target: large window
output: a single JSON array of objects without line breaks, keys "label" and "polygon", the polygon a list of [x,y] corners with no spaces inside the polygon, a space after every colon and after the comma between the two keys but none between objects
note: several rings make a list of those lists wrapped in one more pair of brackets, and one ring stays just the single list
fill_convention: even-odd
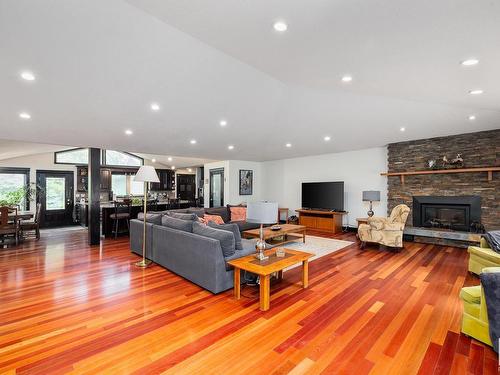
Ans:
[{"label": "large window", "polygon": [[111,188],[114,194],[119,196],[130,195],[144,195],[144,183],[134,181],[135,174],[121,173],[112,173],[112,184]]},{"label": "large window", "polygon": [[88,164],[88,148],[78,148],[76,149],[67,150],[55,152],[55,164]]},{"label": "large window", "polygon": [[27,191],[29,188],[29,169],[19,168],[0,168],[0,206],[9,205],[18,205],[21,210],[25,210],[29,208],[29,204]]},{"label": "large window", "polygon": [[143,165],[143,159],[134,155],[128,153],[111,150],[105,150],[104,164],[110,166],[123,166],[138,167]]},{"label": "large window", "polygon": [[46,210],[65,210],[65,177],[46,177],[46,187],[45,191],[46,197]]}]

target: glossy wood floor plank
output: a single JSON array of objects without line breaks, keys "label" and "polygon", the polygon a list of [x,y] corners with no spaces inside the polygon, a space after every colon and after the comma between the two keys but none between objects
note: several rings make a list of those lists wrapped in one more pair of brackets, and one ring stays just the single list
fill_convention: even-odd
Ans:
[{"label": "glossy wood floor plank", "polygon": [[360,250],[352,233],[328,235],[313,231],[309,234],[354,241],[354,245],[311,262],[309,268],[309,289],[302,289],[300,267],[285,272],[285,280],[271,284],[271,310],[259,312],[258,288],[243,286],[241,301],[234,300],[231,290],[216,296],[156,265],[144,270],[133,265],[138,258],[130,253],[127,238],[105,240],[100,246],[88,247],[85,231],[59,231],[48,232],[41,241],[28,241],[17,248],[0,250],[0,373],[39,374],[158,374],[418,374],[497,374],[497,356],[490,348],[459,333],[462,307],[458,294],[462,286],[478,284],[478,279],[467,273],[467,252],[458,248],[410,243],[399,254],[374,246]]}]

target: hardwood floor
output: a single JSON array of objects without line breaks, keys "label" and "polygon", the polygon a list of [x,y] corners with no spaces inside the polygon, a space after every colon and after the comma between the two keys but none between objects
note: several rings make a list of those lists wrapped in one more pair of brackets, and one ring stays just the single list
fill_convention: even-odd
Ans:
[{"label": "hardwood floor", "polygon": [[[497,356],[491,349],[460,334],[462,305],[458,296],[461,286],[479,283],[467,273],[467,254],[464,249],[409,243],[398,255],[373,246],[361,251],[356,243],[310,263],[308,289],[301,289],[300,267],[286,272],[284,281],[271,285],[271,310],[260,312],[257,288],[243,287],[241,301],[234,300],[231,290],[216,296],[156,265],[144,270],[132,266],[138,258],[129,252],[128,239],[106,240],[100,246],[88,247],[86,233],[72,231],[55,233],[38,242],[30,241],[15,249],[0,249],[0,373],[41,374],[61,373],[104,374],[294,374],[497,374]],[[339,234],[335,238],[355,241],[354,234]]]}]

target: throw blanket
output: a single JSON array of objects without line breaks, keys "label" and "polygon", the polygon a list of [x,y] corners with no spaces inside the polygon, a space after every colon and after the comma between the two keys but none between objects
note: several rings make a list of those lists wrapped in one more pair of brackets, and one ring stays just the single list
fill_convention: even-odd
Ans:
[{"label": "throw blanket", "polygon": [[493,344],[494,349],[498,354],[499,348],[500,326],[500,273],[481,273],[480,275],[481,283],[485,296],[488,314],[490,338]]},{"label": "throw blanket", "polygon": [[500,253],[500,230],[496,230],[498,231],[492,231],[488,232],[485,234],[485,238],[489,245],[491,249],[495,251],[496,252]]}]

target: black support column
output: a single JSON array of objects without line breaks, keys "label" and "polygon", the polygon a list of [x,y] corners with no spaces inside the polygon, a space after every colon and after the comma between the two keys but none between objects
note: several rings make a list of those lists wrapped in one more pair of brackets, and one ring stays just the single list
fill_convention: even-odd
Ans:
[{"label": "black support column", "polygon": [[96,245],[100,244],[100,168],[101,150],[97,148],[89,148],[88,179],[88,237],[90,245]]}]

